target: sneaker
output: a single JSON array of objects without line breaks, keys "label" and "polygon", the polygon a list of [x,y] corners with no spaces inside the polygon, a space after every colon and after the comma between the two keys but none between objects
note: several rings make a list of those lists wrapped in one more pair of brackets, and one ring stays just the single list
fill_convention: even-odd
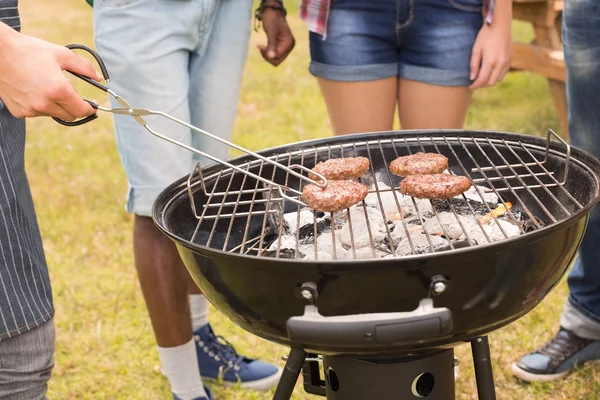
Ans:
[{"label": "sneaker", "polygon": [[232,345],[220,336],[216,336],[211,327],[208,325],[194,332],[199,366],[202,378],[217,379],[226,384],[234,385],[239,383],[242,388],[258,390],[267,390],[273,387],[278,383],[282,370],[274,365],[248,358],[238,354]]},{"label": "sneaker", "polygon": [[527,382],[546,382],[564,378],[576,365],[580,365],[585,362],[600,359],[600,341],[585,339],[579,337],[570,331],[561,327],[556,336],[549,342],[541,348],[524,356],[517,362],[512,365],[512,371],[515,376]]},{"label": "sneaker", "polygon": [[[192,400],[213,400],[213,396],[211,390],[205,385],[204,384],[204,389],[207,395],[207,396],[199,397]],[[174,400],[181,400],[179,397],[174,394],[173,395]]]}]

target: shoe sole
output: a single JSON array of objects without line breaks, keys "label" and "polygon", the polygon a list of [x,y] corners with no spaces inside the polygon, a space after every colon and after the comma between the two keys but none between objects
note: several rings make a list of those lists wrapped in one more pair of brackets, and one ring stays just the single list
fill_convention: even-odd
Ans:
[{"label": "shoe sole", "polygon": [[[281,377],[282,373],[282,369],[279,367],[277,373],[262,379],[252,381],[244,382],[237,382],[223,381],[223,386],[233,387],[238,386],[244,389],[254,390],[259,391],[266,391],[272,388],[277,385]],[[215,379],[206,377],[202,377],[203,380],[210,381],[218,381]]]},{"label": "shoe sole", "polygon": [[527,382],[549,382],[561,379],[567,376],[569,372],[568,370],[560,373],[554,374],[535,374],[524,370],[517,365],[517,363],[513,363],[511,367],[514,375],[520,379]]}]

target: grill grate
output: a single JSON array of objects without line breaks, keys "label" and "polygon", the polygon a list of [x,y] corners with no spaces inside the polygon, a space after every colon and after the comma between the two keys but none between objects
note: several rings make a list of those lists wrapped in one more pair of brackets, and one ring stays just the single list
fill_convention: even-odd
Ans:
[{"label": "grill grate", "polygon": [[[549,130],[546,148],[516,141],[468,136],[412,136],[390,139],[377,139],[301,149],[268,157],[272,161],[290,167],[315,165],[324,159],[362,155],[370,159],[370,171],[359,180],[371,187],[369,195],[379,207],[379,215],[363,201],[362,206],[334,214],[326,214],[313,211],[309,222],[303,220],[300,215],[308,215],[299,197],[305,182],[279,170],[260,158],[236,165],[236,169],[226,168],[206,177],[198,164],[188,179],[188,192],[193,212],[198,221],[190,241],[204,246],[237,253],[282,258],[300,258],[307,247],[299,237],[308,237],[315,258],[319,259],[320,236],[331,236],[327,250],[333,259],[379,258],[382,254],[399,257],[399,247],[408,245],[411,254],[452,250],[456,248],[482,244],[472,236],[477,233],[488,242],[494,241],[481,221],[481,209],[491,217],[505,240],[511,235],[499,220],[511,222],[521,234],[561,221],[584,207],[565,187],[570,163],[570,146]],[[459,199],[426,201],[409,198],[398,192],[400,178],[391,174],[387,167],[394,158],[419,151],[443,153],[449,160],[449,173],[471,177],[474,190],[470,198],[464,193]],[[564,144],[566,151],[559,154],[565,161],[557,164],[550,159],[555,150],[550,150],[551,134]],[[384,206],[386,193],[391,192],[399,220],[390,225]],[[461,239],[454,241],[442,214],[442,208],[453,217]],[[337,227],[341,219],[347,221],[350,245],[342,246]],[[505,207],[506,213],[502,218],[494,214],[494,206],[486,199],[491,195],[497,197],[499,206]],[[193,192],[199,187],[205,197],[200,214]],[[431,232],[425,223],[427,219],[437,221],[442,233]],[[283,212],[296,212],[295,223],[288,224],[282,216]],[[414,211],[413,220],[405,217],[404,208],[407,204]],[[404,229],[400,234],[407,242],[394,240],[394,229]],[[368,240],[369,245],[362,248],[356,247],[356,240]],[[278,188],[266,186],[265,181],[277,182]],[[473,232],[466,224],[476,225],[481,232]],[[291,236],[295,238],[295,244],[282,243]],[[240,230],[244,233],[231,240],[232,234]],[[414,218],[418,221],[421,231],[415,230]],[[425,246],[416,242],[424,238],[428,241]],[[441,246],[440,237],[447,242]],[[344,257],[340,254],[342,249],[347,253]],[[287,193],[283,197],[281,187]]]}]

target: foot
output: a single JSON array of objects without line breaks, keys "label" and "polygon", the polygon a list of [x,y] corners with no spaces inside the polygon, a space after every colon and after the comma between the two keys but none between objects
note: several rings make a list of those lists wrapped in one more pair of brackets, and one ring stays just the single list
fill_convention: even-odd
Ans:
[{"label": "foot", "polygon": [[586,362],[600,359],[600,341],[596,341],[587,339],[580,338],[568,330],[561,328],[555,337],[549,342],[541,348],[522,357],[519,361],[512,365],[512,370],[514,375],[523,380],[529,382],[539,381],[544,382],[560,379],[566,376],[576,365],[580,365]]},{"label": "foot", "polygon": [[[211,390],[205,385],[204,384],[204,389],[207,395],[208,396],[199,397],[192,400],[213,400],[213,396]],[[173,394],[173,396],[174,400],[181,400],[177,395]]]},{"label": "foot", "polygon": [[260,361],[251,359],[238,354],[231,344],[221,337],[215,335],[210,325],[208,325],[194,332],[199,366],[202,378],[218,379],[226,384],[240,384],[242,388],[258,390],[268,390],[277,384],[281,375],[281,369],[274,365]]}]

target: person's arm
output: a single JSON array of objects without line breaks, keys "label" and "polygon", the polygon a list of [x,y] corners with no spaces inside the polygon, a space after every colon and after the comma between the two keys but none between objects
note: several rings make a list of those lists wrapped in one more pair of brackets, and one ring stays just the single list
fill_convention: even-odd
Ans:
[{"label": "person's arm", "polygon": [[53,116],[69,121],[92,114],[96,111],[79,96],[77,92],[62,71],[67,69],[100,81],[102,77],[89,60],[77,55],[65,47],[53,44],[40,39],[19,33],[0,21],[0,98],[7,107],[11,114],[18,118],[42,116]]},{"label": "person's arm", "polygon": [[512,54],[511,23],[512,21],[512,0],[496,0],[493,12],[493,18],[491,24],[485,24],[479,33],[473,48],[470,67],[472,84],[469,88],[474,89],[492,86],[501,81],[505,74],[509,71]]},{"label": "person's arm", "polygon": [[295,45],[295,40],[287,22],[285,18],[283,3],[281,0],[261,0],[259,12],[261,15],[261,21],[267,37],[268,42],[266,46],[261,44],[257,45],[264,59],[273,65],[276,66],[283,62]]}]

